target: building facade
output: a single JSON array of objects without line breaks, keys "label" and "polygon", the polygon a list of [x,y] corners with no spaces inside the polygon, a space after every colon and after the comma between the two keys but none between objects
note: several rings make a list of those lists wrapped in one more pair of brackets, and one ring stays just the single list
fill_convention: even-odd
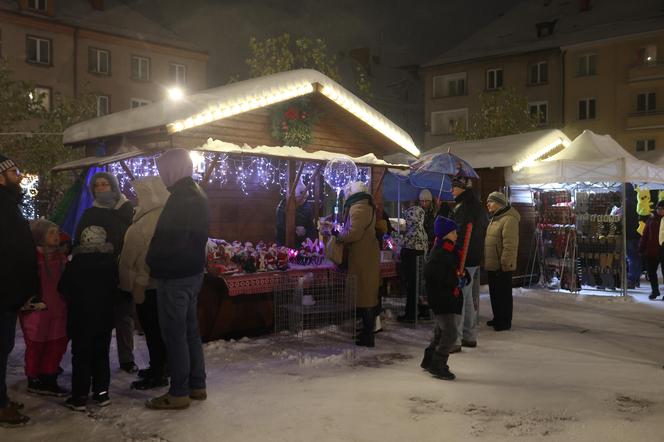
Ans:
[{"label": "building facade", "polygon": [[560,128],[572,139],[586,129],[613,136],[626,150],[638,155],[664,149],[664,61],[664,8],[660,1],[644,0],[638,4],[629,4],[618,0],[590,1],[533,0],[523,3],[442,56],[422,67],[425,84],[425,114],[424,131],[425,149],[453,140],[456,125],[467,125],[479,109],[479,93],[510,86],[527,98],[529,112],[540,120],[541,127]]},{"label": "building facade", "polygon": [[97,0],[31,0],[9,1],[0,0],[0,54],[16,79],[31,82],[44,106],[49,107],[56,92],[73,98],[88,91],[96,96],[98,116],[120,111],[163,99],[168,89],[177,86],[189,92],[205,89],[207,85],[207,69],[208,55],[120,2]]}]

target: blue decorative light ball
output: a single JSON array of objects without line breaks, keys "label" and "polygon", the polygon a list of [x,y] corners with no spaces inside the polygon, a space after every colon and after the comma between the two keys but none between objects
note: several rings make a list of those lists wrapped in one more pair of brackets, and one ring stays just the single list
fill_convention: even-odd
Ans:
[{"label": "blue decorative light ball", "polygon": [[326,183],[339,193],[346,185],[357,180],[358,172],[357,166],[355,164],[349,157],[345,158],[338,158],[329,161],[325,167],[323,174]]}]

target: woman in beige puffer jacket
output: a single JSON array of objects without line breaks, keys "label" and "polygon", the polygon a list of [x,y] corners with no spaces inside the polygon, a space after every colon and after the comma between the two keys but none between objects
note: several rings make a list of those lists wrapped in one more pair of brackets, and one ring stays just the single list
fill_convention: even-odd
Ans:
[{"label": "woman in beige puffer jacket", "polygon": [[491,219],[486,231],[485,246],[485,268],[488,273],[490,296],[494,319],[486,323],[497,331],[507,330],[511,328],[513,304],[512,291],[512,275],[516,267],[518,251],[520,214],[514,208],[510,206],[505,195],[499,192],[492,192],[487,199],[487,207],[491,215]]},{"label": "woman in beige puffer jacket", "polygon": [[168,380],[165,375],[166,351],[162,338],[158,320],[156,287],[149,277],[150,270],[146,263],[146,255],[158,221],[166,202],[170,195],[160,177],[146,177],[132,183],[138,198],[138,206],[135,211],[133,222],[125,234],[124,245],[119,260],[120,289],[132,293],[140,323],[145,334],[150,358],[150,366],[147,372],[148,376],[131,384],[132,388],[141,390],[168,385]]}]

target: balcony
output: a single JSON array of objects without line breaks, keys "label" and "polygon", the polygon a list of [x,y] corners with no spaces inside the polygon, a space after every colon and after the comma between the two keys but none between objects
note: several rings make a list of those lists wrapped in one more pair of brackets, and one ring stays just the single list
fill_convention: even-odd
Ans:
[{"label": "balcony", "polygon": [[628,71],[628,76],[627,81],[631,82],[660,79],[664,78],[664,63],[655,63],[651,64],[642,64],[631,67]]},{"label": "balcony", "polygon": [[640,112],[628,114],[627,118],[626,129],[629,130],[633,130],[657,127],[664,127],[664,111],[653,111],[649,112]]}]

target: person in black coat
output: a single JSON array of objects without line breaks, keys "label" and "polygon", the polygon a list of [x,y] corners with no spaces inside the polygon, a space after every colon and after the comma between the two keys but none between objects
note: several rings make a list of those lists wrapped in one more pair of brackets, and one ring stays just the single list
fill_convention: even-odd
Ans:
[{"label": "person in black coat", "polygon": [[470,283],[462,289],[463,305],[461,316],[458,317],[457,332],[457,339],[450,353],[461,351],[461,347],[476,347],[477,343],[479,319],[480,271],[480,265],[484,252],[486,231],[488,224],[488,217],[483,205],[473,190],[471,184],[471,180],[463,177],[454,177],[453,182],[452,193],[455,198],[455,205],[450,216],[459,226],[458,235],[458,244],[464,244],[468,224],[472,224],[472,230],[466,260],[465,267],[469,274],[471,279]]},{"label": "person in black coat", "polygon": [[[77,226],[74,238],[74,246],[79,245],[81,232],[86,228],[93,225],[102,227],[107,232],[107,241],[113,245],[113,256],[117,262],[123,247],[125,234],[133,219],[134,208],[130,201],[122,194],[116,177],[108,173],[100,172],[91,177],[89,189],[94,198],[93,206],[85,210]],[[136,372],[138,368],[135,363],[133,354],[134,344],[133,299],[131,294],[117,289],[117,294],[113,308],[114,312],[118,358],[121,369],[129,373]]]},{"label": "person in black coat", "polygon": [[462,278],[458,278],[457,271],[459,259],[456,247],[457,233],[457,224],[449,218],[437,217],[434,224],[435,242],[424,270],[428,303],[435,316],[434,336],[425,351],[421,367],[427,370],[436,378],[447,380],[455,380],[455,375],[448,369],[449,348],[454,344],[457,335],[456,318],[462,312],[462,296],[460,290],[468,281],[467,275]]},{"label": "person in black coat", "polygon": [[188,152],[183,149],[171,149],[156,159],[160,176],[170,194],[159,219],[147,253],[146,262],[150,269],[150,277],[156,280],[159,322],[167,353],[171,379],[168,393],[147,401],[146,406],[152,409],[184,409],[190,405],[191,399],[203,400],[207,399],[205,365],[197,317],[198,297],[202,284],[206,260],[205,250],[208,238],[209,218],[207,198],[202,189],[192,180],[193,166]]},{"label": "person in black coat", "polygon": [[71,397],[65,402],[66,406],[75,411],[85,411],[92,381],[93,400],[100,406],[107,406],[110,402],[108,391],[110,380],[110,368],[109,357],[111,334],[113,327],[113,307],[118,281],[117,265],[115,261],[112,244],[106,241],[106,232],[101,226],[89,226],[81,232],[79,245],[74,248],[72,261],[67,264],[58,285],[58,291],[67,299],[68,309],[67,331],[71,341],[72,363],[72,382]]},{"label": "person in black coat", "polygon": [[14,346],[17,312],[29,299],[39,293],[39,284],[36,248],[31,231],[19,208],[23,196],[20,184],[22,176],[14,161],[0,154],[0,282],[0,352],[0,426],[10,427],[23,425],[30,420],[18,410],[23,406],[8,399],[6,381],[6,371],[8,358]]}]

